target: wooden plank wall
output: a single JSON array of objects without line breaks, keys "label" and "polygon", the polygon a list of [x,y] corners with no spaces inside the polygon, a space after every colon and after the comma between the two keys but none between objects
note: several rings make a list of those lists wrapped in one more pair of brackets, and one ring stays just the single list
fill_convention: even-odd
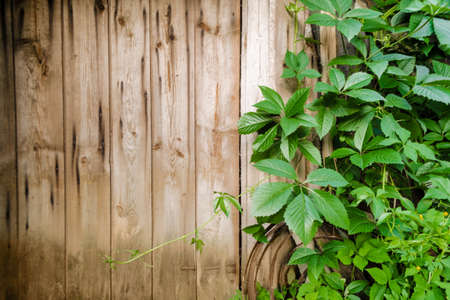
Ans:
[{"label": "wooden plank wall", "polygon": [[[111,270],[103,261],[105,255],[121,258],[129,257],[127,250],[146,249],[190,231],[208,219],[212,213],[213,191],[225,191],[236,195],[263,178],[249,163],[253,137],[238,137],[236,126],[239,115],[252,109],[252,104],[261,99],[257,85],[270,85],[288,99],[296,84],[280,78],[286,49],[298,51],[304,49],[311,58],[311,67],[323,68],[336,50],[336,37],[333,31],[320,31],[304,24],[309,12],[299,14],[300,34],[323,41],[321,46],[301,42],[293,46],[293,25],[284,8],[288,0],[139,0],[7,0],[0,3],[0,299],[227,299],[240,285],[242,272],[253,244],[252,238],[240,233],[240,229],[254,222],[249,214],[250,200],[246,195],[241,200],[245,214],[218,218],[200,234],[206,245],[202,253],[196,252],[188,242],[177,242],[136,263]],[[298,163],[303,176],[312,167],[303,160]]]}]

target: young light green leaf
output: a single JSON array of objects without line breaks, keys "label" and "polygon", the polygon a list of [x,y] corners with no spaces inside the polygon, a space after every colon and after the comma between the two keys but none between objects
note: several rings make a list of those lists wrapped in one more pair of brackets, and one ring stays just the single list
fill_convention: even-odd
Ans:
[{"label": "young light green leaf", "polygon": [[264,86],[259,86],[260,89],[262,94],[263,94],[264,99],[271,101],[275,104],[279,106],[280,110],[284,109],[284,103],[280,95],[274,90],[268,87]]},{"label": "young light green leaf", "polygon": [[297,62],[297,58],[295,54],[292,52],[288,50],[285,55],[285,57],[284,61],[287,66],[291,69],[296,70],[298,66]]},{"label": "young light green leaf", "polygon": [[337,20],[331,16],[327,14],[314,13],[316,14],[312,14],[306,21],[307,24],[313,24],[321,26],[334,26],[337,24]]},{"label": "young light green leaf", "polygon": [[258,136],[255,140],[252,146],[252,149],[256,152],[263,152],[267,150],[273,143],[277,133],[278,125],[278,124],[269,129],[266,133],[265,133]]},{"label": "young light green leaf", "polygon": [[322,165],[321,160],[321,155],[319,150],[309,141],[305,139],[301,139],[303,140],[300,140],[298,145],[299,149],[302,153],[308,160],[314,164],[318,165]]},{"label": "young light green leaf", "polygon": [[346,294],[355,294],[361,292],[368,284],[369,283],[365,280],[357,280],[350,282],[349,285],[348,285],[345,290]]},{"label": "young light green leaf", "polygon": [[377,283],[383,285],[387,283],[388,279],[387,275],[386,274],[382,269],[374,267],[375,268],[370,268],[366,269],[367,271]]},{"label": "young light green leaf", "polygon": [[320,219],[320,215],[316,210],[311,200],[308,196],[303,194],[300,194],[290,202],[286,209],[284,216],[285,221],[289,228],[291,230],[300,238],[304,245],[309,244],[314,237],[317,231]]},{"label": "young light green leaf", "polygon": [[356,72],[349,76],[344,86],[344,90],[361,88],[367,85],[371,82],[373,76],[364,72]]},{"label": "young light green leaf", "polygon": [[345,19],[338,21],[337,27],[336,27],[349,41],[359,33],[361,29],[362,25],[360,22],[354,19]]},{"label": "young light green leaf", "polygon": [[298,73],[297,75],[297,79],[299,80],[303,80],[304,77],[311,78],[317,78],[321,77],[321,74],[317,71],[313,69],[307,69],[303,71]]},{"label": "young light green leaf", "polygon": [[249,134],[255,132],[269,123],[273,121],[272,120],[271,118],[261,114],[253,112],[248,112],[243,115],[240,119],[238,123],[238,130],[239,134]]},{"label": "young light green leaf", "polygon": [[251,212],[253,217],[262,216],[269,216],[274,214],[280,210],[286,203],[291,193],[292,184],[281,182],[269,182],[258,186],[252,196],[252,207]]},{"label": "young light green leaf", "polygon": [[384,294],[386,290],[386,285],[381,285],[376,283],[372,285],[370,289],[370,300],[380,300],[385,299]]},{"label": "young light green leaf", "polygon": [[335,68],[331,68],[329,72],[329,77],[330,81],[334,87],[338,90],[341,90],[344,86],[346,79],[345,81],[345,76],[343,72],[340,70]]},{"label": "young light green leaf", "polygon": [[295,118],[282,117],[280,121],[280,125],[286,137],[287,136],[288,136],[297,130],[301,123],[301,121]]},{"label": "young light green leaf", "polygon": [[375,91],[370,89],[358,89],[356,90],[352,90],[345,93],[347,95],[354,98],[357,98],[363,101],[368,102],[374,102],[382,100],[384,100],[384,98],[382,95]]},{"label": "young light green leaf", "polygon": [[329,65],[358,65],[362,63],[363,61],[363,60],[355,56],[343,55],[345,56],[340,56],[333,59],[329,62]]},{"label": "young light green leaf", "polygon": [[375,61],[373,62],[367,62],[366,64],[375,75],[379,78],[381,78],[381,75],[384,73],[387,68],[389,63],[386,61]]},{"label": "young light green leaf", "polygon": [[328,222],[338,227],[348,230],[349,226],[349,221],[346,209],[340,200],[335,196],[325,191],[319,190],[315,190],[312,194],[314,200],[314,204],[317,209],[324,217]]},{"label": "young light green leaf", "polygon": [[339,173],[331,169],[324,168],[320,168],[310,172],[306,179],[305,183],[311,183],[316,185],[323,186],[325,187],[329,185],[333,187],[343,187],[347,185],[348,185],[348,183],[346,179]]},{"label": "young light green leaf", "polygon": [[291,97],[286,104],[285,113],[286,117],[291,117],[297,114],[304,113],[304,105],[309,95],[310,89],[311,88],[301,88],[296,91]]},{"label": "young light green leaf", "polygon": [[297,179],[297,175],[294,168],[287,162],[277,159],[265,159],[255,163],[254,166],[258,169],[269,174],[295,180]]},{"label": "young light green leaf", "polygon": [[344,16],[344,18],[348,18],[352,17],[353,18],[357,18],[368,19],[375,18],[381,15],[382,13],[379,12],[371,9],[363,8],[356,8],[347,12]]}]

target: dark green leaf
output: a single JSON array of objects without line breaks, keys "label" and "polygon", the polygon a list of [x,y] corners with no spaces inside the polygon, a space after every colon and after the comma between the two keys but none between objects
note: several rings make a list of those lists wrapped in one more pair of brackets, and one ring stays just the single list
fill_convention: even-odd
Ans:
[{"label": "dark green leaf", "polygon": [[413,87],[413,92],[417,95],[425,97],[429,99],[447,104],[450,104],[450,89],[448,88],[437,86],[431,86],[417,85]]},{"label": "dark green leaf", "polygon": [[340,149],[336,149],[331,155],[332,158],[343,158],[351,155],[357,153],[357,152],[352,149],[348,148],[338,148]]},{"label": "dark green leaf", "polygon": [[280,149],[283,155],[286,159],[286,160],[290,161],[294,158],[298,145],[298,137],[292,135],[288,137],[283,136],[281,140]]},{"label": "dark green leaf", "polygon": [[450,77],[450,65],[434,60],[432,61],[433,67],[433,69],[435,73],[446,77]]},{"label": "dark green leaf", "polygon": [[369,112],[371,113],[368,113],[360,120],[359,125],[356,129],[354,137],[354,144],[356,148],[360,151],[362,150],[363,142],[364,142],[367,131],[368,128],[374,116],[374,112]]},{"label": "dark green leaf", "polygon": [[262,94],[263,94],[264,99],[268,100],[273,102],[274,104],[279,106],[280,110],[284,109],[284,103],[280,95],[274,90],[268,87],[264,86],[259,86],[260,89]]},{"label": "dark green leaf", "polygon": [[380,300],[385,299],[384,294],[386,290],[386,286],[384,285],[380,285],[375,283],[375,284],[372,285],[370,289],[370,300]]},{"label": "dark green leaf", "polygon": [[294,168],[288,163],[284,161],[277,159],[264,159],[266,160],[262,160],[255,163],[254,166],[258,169],[269,174],[295,180],[297,179],[297,175]]},{"label": "dark green leaf", "polygon": [[407,100],[394,94],[388,94],[385,99],[385,106],[390,107],[395,107],[406,110],[411,110],[412,108],[410,104],[409,104]]},{"label": "dark green leaf", "polygon": [[348,183],[347,181],[342,175],[335,171],[331,169],[323,168],[318,169],[314,170],[308,174],[306,182],[321,186],[327,186],[329,185],[333,187],[343,187],[347,185]]},{"label": "dark green leaf", "polygon": [[388,62],[386,61],[375,61],[373,62],[367,62],[366,64],[375,75],[379,78],[381,78],[381,75],[384,73],[388,66]]},{"label": "dark green leaf", "polygon": [[433,18],[434,31],[438,39],[441,44],[450,45],[450,21],[445,19],[437,18]]},{"label": "dark green leaf", "polygon": [[347,10],[351,8],[352,2],[352,0],[330,0],[337,12],[339,16],[342,16]]},{"label": "dark green leaf", "polygon": [[341,277],[342,276],[338,273],[334,272],[330,273],[324,273],[324,278],[328,285],[335,289],[340,290],[344,290],[344,285],[345,279]]},{"label": "dark green leaf", "polygon": [[377,283],[383,285],[387,283],[388,279],[387,275],[386,274],[382,269],[374,267],[375,268],[370,268],[366,269],[367,271]]},{"label": "dark green leaf", "polygon": [[320,138],[321,139],[328,133],[334,124],[335,122],[335,118],[331,111],[326,108],[322,108],[316,115],[316,120],[318,124],[317,132]]},{"label": "dark green leaf", "polygon": [[314,117],[310,115],[306,114],[301,114],[294,117],[300,121],[300,125],[306,127],[314,127],[318,126],[318,125]]},{"label": "dark green leaf", "polygon": [[389,148],[384,148],[386,149],[382,149],[371,151],[363,155],[364,166],[367,167],[374,163],[391,164],[402,164],[402,160],[400,155],[399,152]]},{"label": "dark green leaf", "polygon": [[262,100],[264,101],[260,101],[253,105],[255,107],[261,110],[269,113],[278,115],[281,111],[281,109],[278,104],[277,104],[272,101],[266,100]]},{"label": "dark green leaf", "polygon": [[270,182],[258,186],[252,196],[252,216],[269,216],[274,214],[280,210],[286,203],[291,193],[292,184],[281,182]]},{"label": "dark green leaf", "polygon": [[315,86],[315,87],[314,91],[317,92],[322,93],[331,92],[336,94],[340,92],[335,88],[335,87],[328,84],[324,82],[317,82]]},{"label": "dark green leaf", "polygon": [[336,13],[335,12],[335,10],[330,0],[323,0],[319,1],[311,0],[302,0],[302,1],[310,10],[315,11],[321,10],[326,11],[332,14]]},{"label": "dark green leaf", "polygon": [[313,256],[319,255],[317,253],[317,252],[309,248],[303,247],[296,249],[290,258],[288,265],[294,265],[305,264]]},{"label": "dark green leaf", "polygon": [[346,292],[350,294],[355,294],[361,292],[368,284],[369,283],[365,280],[357,280],[350,282],[350,283],[346,288]]}]

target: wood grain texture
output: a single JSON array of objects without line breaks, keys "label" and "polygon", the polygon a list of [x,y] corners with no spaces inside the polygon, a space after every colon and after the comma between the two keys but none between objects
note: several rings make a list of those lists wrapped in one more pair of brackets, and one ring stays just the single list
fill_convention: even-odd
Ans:
[{"label": "wood grain texture", "polygon": [[[194,133],[194,102],[193,84],[194,20],[193,1],[158,0],[152,2],[150,18],[151,22],[151,69],[152,101],[153,195],[153,244],[157,245],[194,230],[195,226],[195,156]],[[179,241],[155,252],[153,256],[153,299],[196,299],[196,283],[195,250],[189,241]]]},{"label": "wood grain texture", "polygon": [[[287,2],[270,0],[261,1],[257,0],[242,0],[242,39],[241,62],[241,114],[254,110],[253,104],[262,100],[258,85],[265,85],[275,89],[286,101],[296,87],[296,82],[280,78],[283,71],[283,62],[285,53],[287,49],[293,50],[293,24],[284,6]],[[241,136],[241,185],[243,191],[259,182],[265,177],[264,173],[260,172],[250,165],[254,135],[249,136]],[[241,223],[242,228],[254,224],[255,220],[250,214],[250,206],[251,200],[249,195],[244,195],[241,201],[244,210]],[[254,243],[253,237],[242,233],[242,265],[245,266]]]},{"label": "wood grain texture", "polygon": [[0,1],[0,300],[14,299],[17,298],[18,289],[17,282],[17,236],[17,198],[16,177],[17,173],[16,164],[16,118],[14,91],[14,70],[13,55],[11,5],[11,1]]},{"label": "wood grain texture", "polygon": [[[239,74],[240,36],[240,0],[223,1],[199,0],[196,9],[197,15],[195,35],[195,139],[196,167],[196,208],[197,224],[203,224],[213,214],[213,191],[225,191],[235,195],[239,194],[239,138],[236,126],[239,116]],[[200,234],[206,245],[202,253],[197,253],[197,299],[228,299],[239,286],[239,217],[235,209],[229,217],[219,216]]]},{"label": "wood grain texture", "polygon": [[110,267],[103,262],[102,256],[110,254],[110,213],[109,116],[108,47],[108,13],[105,2],[100,1],[75,1],[65,0],[63,4],[63,58],[65,117],[64,121],[65,133],[65,148],[67,216],[66,222],[67,234],[66,258],[67,264],[67,299],[110,299]]},{"label": "wood grain texture", "polygon": [[62,75],[61,1],[51,1],[29,0],[15,2],[14,11],[15,72],[16,90],[18,158],[18,185],[19,213],[18,217],[19,253],[19,297],[25,299],[60,299],[65,297],[65,210],[64,187],[64,151]]},{"label": "wood grain texture", "polygon": [[[149,22],[149,2],[134,2],[116,0],[110,1],[109,12],[110,58],[110,98],[111,146],[111,189],[112,205],[111,209],[112,255],[119,258],[125,258],[129,256],[128,250],[136,249],[143,250],[151,248],[152,242],[151,153],[151,121],[149,58],[150,51],[149,44],[150,35]],[[112,272],[112,299],[138,299],[151,294],[152,284],[151,256],[148,256],[136,263],[119,267]]]}]

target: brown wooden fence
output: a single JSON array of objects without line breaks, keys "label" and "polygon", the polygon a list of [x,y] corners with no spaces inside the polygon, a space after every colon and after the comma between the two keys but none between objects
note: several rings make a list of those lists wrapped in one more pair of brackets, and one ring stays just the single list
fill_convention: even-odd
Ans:
[{"label": "brown wooden fence", "polygon": [[[250,199],[243,197],[244,214],[219,219],[200,234],[206,244],[202,253],[196,253],[188,242],[179,242],[158,251],[141,262],[119,267],[112,271],[103,261],[103,255],[121,256],[128,249],[146,249],[194,229],[212,215],[213,191],[224,191],[234,194],[259,180],[260,174],[248,164],[251,152],[251,137],[239,137],[235,126],[241,112],[249,111],[260,96],[257,85],[269,85],[287,97],[294,87],[280,77],[286,48],[293,49],[293,26],[284,8],[285,1],[268,0],[3,0],[0,6],[0,299],[226,299],[240,286],[242,271],[253,243],[251,238],[239,234],[241,228],[253,223],[248,211]],[[300,41],[296,50],[305,49],[312,59],[310,65],[321,70],[338,49],[334,29],[319,30],[303,24],[309,12],[300,13],[301,35],[322,41],[320,45]],[[303,164],[304,173],[309,168]]]}]

